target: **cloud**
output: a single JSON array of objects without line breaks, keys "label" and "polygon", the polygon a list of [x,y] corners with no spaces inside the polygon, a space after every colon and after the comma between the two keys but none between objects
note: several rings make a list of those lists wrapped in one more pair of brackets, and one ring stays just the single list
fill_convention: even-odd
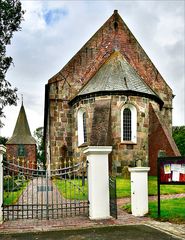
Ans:
[{"label": "cloud", "polygon": [[[31,131],[43,125],[44,99],[44,87],[48,80],[61,69],[104,23],[113,13],[114,9],[118,9],[119,13],[159,71],[173,90],[176,96],[174,100],[174,106],[173,125],[180,125],[185,124],[184,101],[184,42],[184,1],[90,1],[28,1],[22,1],[23,7],[26,11],[22,25],[22,31],[15,33],[11,44],[7,50],[8,55],[12,56],[14,60],[14,65],[8,71],[7,78],[11,83],[19,89],[19,94],[24,93],[24,103]],[[6,118],[5,122],[6,126],[1,130],[1,134],[5,136],[11,136],[20,106],[20,100],[17,107],[5,108]]]},{"label": "cloud", "polygon": [[64,17],[69,13],[64,9],[56,9],[52,10],[46,10],[46,13],[45,11],[43,18],[44,16],[44,19],[47,25],[52,25],[54,24],[61,19],[61,16],[65,16]]}]

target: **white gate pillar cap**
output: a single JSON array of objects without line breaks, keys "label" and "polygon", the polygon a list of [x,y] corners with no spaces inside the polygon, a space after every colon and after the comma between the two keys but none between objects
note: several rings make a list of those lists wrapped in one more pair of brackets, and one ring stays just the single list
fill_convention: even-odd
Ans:
[{"label": "white gate pillar cap", "polygon": [[0,147],[0,153],[5,153],[6,151],[6,147],[5,146],[1,144]]},{"label": "white gate pillar cap", "polygon": [[150,169],[150,167],[130,167],[132,168],[128,168],[129,172],[148,172]]},{"label": "white gate pillar cap", "polygon": [[95,155],[96,154],[101,154],[99,155],[104,154],[109,154],[112,150],[112,146],[89,146],[87,147],[83,150],[84,154],[88,155],[91,154]]}]

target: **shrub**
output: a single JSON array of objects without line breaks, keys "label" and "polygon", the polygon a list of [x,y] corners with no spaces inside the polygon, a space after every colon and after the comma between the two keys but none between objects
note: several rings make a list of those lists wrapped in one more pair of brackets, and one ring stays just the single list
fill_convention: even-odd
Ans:
[{"label": "shrub", "polygon": [[23,185],[25,181],[25,177],[23,175],[19,176],[21,175],[15,176],[13,177],[9,175],[5,175],[4,178],[3,185],[4,191],[11,192],[20,190]]}]

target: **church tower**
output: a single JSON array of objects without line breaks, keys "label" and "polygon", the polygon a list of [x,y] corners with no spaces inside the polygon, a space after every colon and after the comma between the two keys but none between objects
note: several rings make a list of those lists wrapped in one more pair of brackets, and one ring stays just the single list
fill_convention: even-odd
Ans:
[{"label": "church tower", "polygon": [[26,114],[23,103],[22,101],[22,104],[13,133],[12,137],[8,140],[6,144],[7,150],[7,160],[10,161],[14,161],[18,164],[22,164],[27,167],[31,168],[35,168],[36,164],[36,140],[32,137],[29,126]]}]

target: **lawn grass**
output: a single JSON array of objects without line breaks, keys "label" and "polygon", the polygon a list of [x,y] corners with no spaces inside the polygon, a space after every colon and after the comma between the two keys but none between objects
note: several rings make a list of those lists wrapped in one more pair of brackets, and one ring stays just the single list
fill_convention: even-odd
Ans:
[{"label": "lawn grass", "polygon": [[123,179],[123,177],[117,177],[116,180],[116,190],[117,198],[128,197],[130,197],[131,192],[130,179]]},{"label": "lawn grass", "polygon": [[[122,177],[117,177],[116,181],[117,189],[117,197],[119,198],[126,197],[130,197],[131,188],[130,185],[130,179],[125,179]],[[161,185],[161,194],[172,194],[185,193],[185,185]],[[150,196],[155,195],[157,195],[157,177],[151,176],[149,176],[148,185],[148,191]]]},{"label": "lawn grass", "polygon": [[16,203],[26,187],[27,187],[28,183],[28,181],[25,181],[22,187],[17,191],[8,192],[4,191],[3,194],[3,204],[6,205],[12,205]]},{"label": "lawn grass", "polygon": [[[78,200],[83,200],[87,199],[88,195],[87,186],[87,180],[85,181],[85,185],[86,186],[82,187],[82,180],[80,179],[71,180],[67,179],[66,180],[54,179],[53,181],[54,183],[57,187],[62,196],[67,199]],[[118,176],[116,179],[116,186],[117,198],[130,197],[131,188],[130,185],[130,179],[125,179],[122,177]],[[185,193],[185,185],[161,185],[161,194],[172,194]],[[12,204],[16,203],[20,196],[27,183],[25,183],[25,184],[21,190],[14,192],[9,192],[9,193],[4,191],[4,204]],[[149,185],[149,195],[157,195],[157,177],[149,176],[148,187]]]},{"label": "lawn grass", "polygon": [[185,223],[185,198],[174,198],[176,199],[161,200],[161,205],[160,218],[158,217],[157,208],[158,210],[157,201],[155,201],[149,202],[149,213],[148,215],[152,218],[163,221],[167,221],[175,223]]},{"label": "lawn grass", "polygon": [[[165,195],[166,194],[172,194],[185,193],[185,185],[161,185],[160,187],[161,191],[160,192]],[[149,189],[149,195],[157,195],[157,177],[151,176],[149,176],[149,181],[148,185]]]},{"label": "lawn grass", "polygon": [[61,179],[63,180],[58,179],[54,179],[53,182],[57,188],[61,195],[63,197],[67,199],[76,200],[87,200],[88,198],[87,181],[86,179],[85,182],[85,186],[82,186],[82,179]]},{"label": "lawn grass", "polygon": [[[166,221],[174,223],[185,223],[185,198],[175,198],[173,199],[169,199],[161,200],[161,206],[160,217],[158,217],[158,205],[157,201],[150,201],[149,204],[149,213],[146,215],[156,220],[162,221]],[[125,205],[121,207],[129,213],[131,213],[131,204],[125,204]]]},{"label": "lawn grass", "polygon": [[[67,179],[66,180],[54,179],[53,181],[56,186],[63,197],[74,200],[74,199],[81,200],[87,199],[87,179],[86,181],[84,189],[83,187],[83,192],[79,189],[82,189],[82,180],[80,179],[71,180]],[[123,179],[123,177],[117,177],[116,180],[116,186],[117,198],[130,197],[130,191],[131,193],[130,184],[130,179]],[[172,194],[185,193],[185,186],[183,185],[161,185],[161,194]],[[157,195],[157,177],[153,177],[149,176],[149,184],[148,182],[149,188],[149,195]]]}]

